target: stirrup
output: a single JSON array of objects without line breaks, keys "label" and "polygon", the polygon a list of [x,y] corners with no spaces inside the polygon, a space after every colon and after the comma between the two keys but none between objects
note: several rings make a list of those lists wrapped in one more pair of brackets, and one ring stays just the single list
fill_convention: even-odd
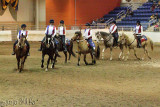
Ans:
[{"label": "stirrup", "polygon": [[42,51],[41,47],[39,50],[38,48],[38,51]]},{"label": "stirrup", "polygon": [[12,55],[15,55],[15,52],[13,52]]}]

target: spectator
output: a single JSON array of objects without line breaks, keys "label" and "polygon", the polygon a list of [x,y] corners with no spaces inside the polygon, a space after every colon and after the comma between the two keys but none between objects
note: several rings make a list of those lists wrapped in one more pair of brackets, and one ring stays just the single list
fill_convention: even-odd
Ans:
[{"label": "spectator", "polygon": [[159,24],[157,22],[156,25],[154,27],[154,31],[159,31]]},{"label": "spectator", "polygon": [[152,24],[155,24],[157,20],[156,19],[155,15],[153,14],[150,18],[149,22]]},{"label": "spectator", "polygon": [[151,11],[154,11],[155,7],[156,9],[156,4],[154,3],[151,7]]},{"label": "spectator", "polygon": [[159,18],[158,13],[156,13],[155,18],[159,23]]}]

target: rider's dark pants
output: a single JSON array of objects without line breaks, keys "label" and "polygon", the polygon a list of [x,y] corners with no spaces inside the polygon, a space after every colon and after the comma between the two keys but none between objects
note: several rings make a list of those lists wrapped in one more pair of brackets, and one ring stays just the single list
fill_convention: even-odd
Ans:
[{"label": "rider's dark pants", "polygon": [[59,35],[62,41],[63,47],[65,50],[66,48],[65,39],[65,35]]},{"label": "rider's dark pants", "polygon": [[141,40],[142,36],[138,35],[137,36],[137,47],[141,47]]},{"label": "rider's dark pants", "polygon": [[28,41],[26,39],[25,43],[27,44],[28,53],[30,49],[30,45]]},{"label": "rider's dark pants", "polygon": [[118,33],[114,33],[112,34],[114,38],[114,43],[112,43],[116,46],[118,46],[118,40],[119,36]]}]

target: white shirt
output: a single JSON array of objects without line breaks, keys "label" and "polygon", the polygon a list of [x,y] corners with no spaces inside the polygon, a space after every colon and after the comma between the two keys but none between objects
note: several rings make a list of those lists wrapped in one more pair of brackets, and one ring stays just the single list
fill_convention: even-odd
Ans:
[{"label": "white shirt", "polygon": [[91,38],[89,37],[92,37],[92,30],[88,28],[87,30],[86,28],[83,36],[85,39]]},{"label": "white shirt", "polygon": [[135,31],[135,35],[136,33],[138,37],[139,36],[143,35],[143,27],[139,25],[140,26],[136,26],[134,29]]},{"label": "white shirt", "polygon": [[53,38],[56,34],[56,27],[54,25],[51,25],[47,26],[47,27],[45,31],[45,34],[48,35],[52,35]]},{"label": "white shirt", "polygon": [[21,30],[18,32],[17,39],[20,39],[20,35],[22,35],[22,34],[26,36],[26,39],[28,39],[28,31],[26,30]]},{"label": "white shirt", "polygon": [[59,28],[58,26],[58,31],[59,35],[66,35],[66,27],[60,26]]},{"label": "white shirt", "polygon": [[113,23],[110,27],[109,32],[112,34],[116,32],[117,28],[118,27],[114,24]]}]

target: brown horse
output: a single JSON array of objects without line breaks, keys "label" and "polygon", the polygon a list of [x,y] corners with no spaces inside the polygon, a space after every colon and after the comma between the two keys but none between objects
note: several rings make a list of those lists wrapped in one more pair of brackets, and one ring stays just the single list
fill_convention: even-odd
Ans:
[{"label": "brown horse", "polygon": [[24,36],[22,35],[21,34],[20,39],[16,45],[15,50],[17,61],[18,71],[21,72],[23,70],[25,61],[27,57],[27,45],[25,44],[26,38],[25,34]]},{"label": "brown horse", "polygon": [[[96,58],[99,59],[100,55],[100,48],[97,42],[95,40],[94,42],[96,47],[95,52],[97,54],[93,55],[92,52],[91,48],[88,47],[88,44],[86,40],[82,37],[82,33],[80,31],[76,31],[78,32],[75,32],[75,35],[70,39],[73,41],[77,41],[78,47],[78,64],[76,65],[80,66],[80,58],[81,54],[84,54],[84,61],[86,65],[93,65],[96,64]],[[90,64],[86,61],[86,55],[89,54],[89,52],[92,58],[92,63]]]},{"label": "brown horse", "polygon": [[[141,59],[137,57],[136,51],[137,45],[137,41],[135,37],[137,35],[127,35],[123,33],[119,36],[119,40],[118,40],[120,44],[126,47],[128,52],[127,53],[126,59],[124,60],[127,60],[130,53],[130,50],[133,49],[134,50],[134,54],[136,58],[140,60]],[[144,50],[144,56],[142,58],[143,61],[147,53],[148,58],[151,59],[151,57],[149,56],[148,47],[149,43],[151,47],[152,52],[153,50],[153,42],[149,37],[145,36],[146,39],[148,39],[142,42],[142,47]],[[120,59],[122,54],[123,56],[123,50],[122,50],[119,56]],[[144,39],[144,36],[141,38]]]}]

